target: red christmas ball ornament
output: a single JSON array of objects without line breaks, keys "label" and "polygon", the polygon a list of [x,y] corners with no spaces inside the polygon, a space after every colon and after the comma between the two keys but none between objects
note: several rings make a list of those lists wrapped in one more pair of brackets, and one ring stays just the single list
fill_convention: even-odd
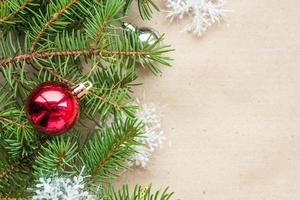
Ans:
[{"label": "red christmas ball ornament", "polygon": [[27,117],[31,124],[39,131],[45,134],[50,135],[58,135],[64,133],[70,129],[74,124],[79,114],[79,107],[78,98],[86,88],[83,83],[81,84],[73,90],[67,85],[63,83],[57,82],[46,82],[37,86],[30,94],[27,99],[26,107],[26,111]]}]

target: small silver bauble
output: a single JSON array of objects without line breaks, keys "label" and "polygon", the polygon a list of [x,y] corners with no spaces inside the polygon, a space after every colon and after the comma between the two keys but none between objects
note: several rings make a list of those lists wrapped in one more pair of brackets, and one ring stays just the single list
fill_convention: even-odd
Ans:
[{"label": "small silver bauble", "polygon": [[146,27],[143,27],[139,28],[130,23],[124,21],[122,25],[125,30],[135,32],[137,33],[140,41],[145,44],[152,45],[157,41],[159,37],[157,31],[154,30]]}]

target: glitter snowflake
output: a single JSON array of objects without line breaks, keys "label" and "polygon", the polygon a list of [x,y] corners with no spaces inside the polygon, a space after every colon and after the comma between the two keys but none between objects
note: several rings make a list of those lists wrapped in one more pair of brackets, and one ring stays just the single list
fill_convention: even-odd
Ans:
[{"label": "glitter snowflake", "polygon": [[145,168],[150,159],[150,158],[152,154],[157,148],[162,147],[162,144],[165,139],[164,133],[161,129],[161,116],[158,111],[157,107],[152,103],[147,104],[145,103],[141,103],[141,102],[137,100],[137,104],[138,104],[140,109],[138,110],[136,114],[137,118],[145,124],[144,131],[144,137],[140,138],[139,141],[140,142],[145,145],[141,146],[136,146],[135,149],[138,153],[137,153],[132,157],[132,161],[134,162],[130,163]]},{"label": "glitter snowflake", "polygon": [[175,19],[181,19],[186,16],[190,16],[192,18],[190,23],[189,23],[184,27],[183,31],[187,31],[192,33],[198,36],[202,36],[203,33],[211,26],[216,23],[219,23],[223,17],[226,10],[223,9],[226,0],[166,0],[166,4],[168,8],[168,13],[167,17],[172,21]]},{"label": "glitter snowflake", "polygon": [[82,176],[82,171],[78,176],[74,176],[73,178],[60,177],[56,175],[53,175],[55,176],[49,178],[45,178],[41,177],[36,185],[35,189],[34,190],[34,196],[31,198],[34,200],[96,200],[96,196],[90,194],[86,191],[84,191],[85,185],[84,178],[86,178]]}]

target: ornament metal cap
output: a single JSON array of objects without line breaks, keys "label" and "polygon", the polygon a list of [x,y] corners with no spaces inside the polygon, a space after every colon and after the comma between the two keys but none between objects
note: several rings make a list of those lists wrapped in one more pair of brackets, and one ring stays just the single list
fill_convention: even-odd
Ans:
[{"label": "ornament metal cap", "polygon": [[123,22],[122,25],[123,28],[128,31],[136,31],[137,28],[132,24],[127,22]]},{"label": "ornament metal cap", "polygon": [[72,92],[75,96],[76,94],[78,98],[80,98],[85,95],[87,91],[91,89],[93,86],[93,84],[89,81],[85,81],[87,82],[81,83],[77,86],[74,87],[72,91]]}]

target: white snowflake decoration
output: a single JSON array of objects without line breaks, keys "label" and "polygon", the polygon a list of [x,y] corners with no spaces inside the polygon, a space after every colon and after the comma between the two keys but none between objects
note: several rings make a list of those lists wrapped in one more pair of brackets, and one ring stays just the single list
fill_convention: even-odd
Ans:
[{"label": "white snowflake decoration", "polygon": [[152,154],[157,148],[162,147],[162,144],[165,139],[164,133],[161,129],[161,115],[159,114],[157,109],[153,103],[147,104],[140,103],[137,99],[137,105],[138,103],[140,109],[138,110],[136,114],[137,118],[145,124],[144,131],[144,137],[140,138],[140,142],[145,145],[143,146],[136,146],[135,149],[138,153],[133,156],[132,158],[133,162],[131,164],[145,168],[150,159],[150,158]]},{"label": "white snowflake decoration", "polygon": [[226,10],[222,9],[225,3],[225,0],[165,0],[168,8],[168,13],[167,17],[172,21],[175,19],[181,19],[186,16],[192,17],[191,22],[184,27],[183,31],[187,31],[192,33],[198,36],[202,36],[203,33],[212,25],[216,23],[220,22],[223,17]]},{"label": "white snowflake decoration", "polygon": [[34,190],[34,195],[31,200],[96,200],[96,196],[90,194],[86,191],[84,191],[85,184],[84,179],[85,177],[82,176],[82,171],[79,175],[72,178],[61,177],[54,175],[53,177],[47,178],[42,178],[44,177],[39,178],[39,182],[36,184],[36,188]]}]

